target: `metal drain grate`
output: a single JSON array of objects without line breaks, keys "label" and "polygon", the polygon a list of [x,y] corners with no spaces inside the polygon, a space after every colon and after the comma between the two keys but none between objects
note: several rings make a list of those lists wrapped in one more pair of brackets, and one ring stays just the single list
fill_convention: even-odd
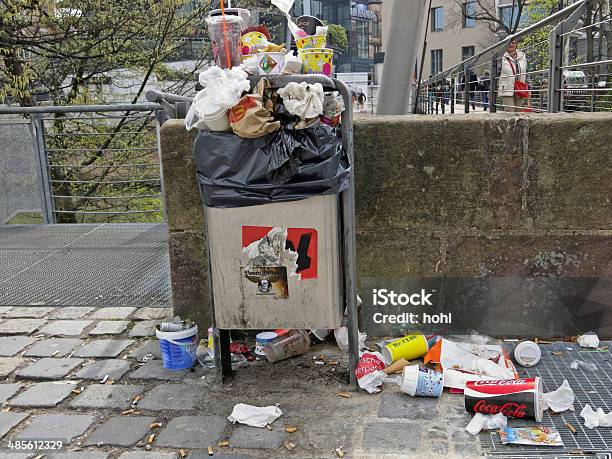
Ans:
[{"label": "metal drain grate", "polygon": [[48,225],[0,226],[0,305],[6,306],[13,305],[103,306],[170,307],[170,288],[167,231],[165,224],[81,224],[77,225]]},{"label": "metal drain grate", "polygon": [[[587,403],[594,409],[602,407],[606,413],[612,409],[612,355],[608,352],[595,352],[580,347],[576,344],[560,342],[556,343],[540,345],[542,352],[542,361],[534,368],[519,368],[522,377],[532,377],[539,376],[542,380],[544,392],[555,390],[566,378],[575,394],[575,410],[551,415],[550,411],[545,412],[542,425],[557,428],[561,435],[564,444],[563,448],[534,447],[507,445],[502,445],[496,432],[484,432],[480,434],[481,444],[488,456],[529,457],[574,457],[581,453],[592,454],[599,453],[595,457],[610,458],[612,450],[612,428],[586,429],[579,413]],[[596,364],[598,371],[593,372],[580,368],[571,370],[570,365],[574,359]],[[535,421],[512,420],[508,424],[513,427],[534,425]],[[572,434],[565,425],[568,421],[577,431],[576,435]]]}]

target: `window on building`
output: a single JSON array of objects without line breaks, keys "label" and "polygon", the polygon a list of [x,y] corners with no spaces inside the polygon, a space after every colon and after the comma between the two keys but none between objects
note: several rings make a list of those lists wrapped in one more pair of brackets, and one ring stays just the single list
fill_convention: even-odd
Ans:
[{"label": "window on building", "polygon": [[444,20],[443,7],[436,7],[431,9],[431,31],[442,31],[444,28]]},{"label": "window on building", "polygon": [[473,46],[463,46],[461,50],[461,60],[463,61],[471,57],[475,54],[475,47]]},{"label": "window on building", "polygon": [[463,28],[472,28],[476,26],[476,20],[473,18],[476,13],[476,1],[468,1],[463,4]]},{"label": "window on building", "polygon": [[431,75],[435,75],[442,72],[443,66],[443,49],[435,49],[431,51]]},{"label": "window on building", "polygon": [[356,35],[356,52],[352,54],[357,57],[364,58],[369,58],[369,43],[368,22],[364,21],[354,21],[353,26],[354,26],[353,30]]},{"label": "window on building", "polygon": [[518,15],[518,8],[515,6],[509,5],[511,6],[504,6],[499,8],[499,17],[507,28],[511,30],[516,22]]},{"label": "window on building", "polygon": [[381,28],[379,19],[375,21],[371,21],[370,24],[370,35],[377,38],[380,37],[381,33]]}]

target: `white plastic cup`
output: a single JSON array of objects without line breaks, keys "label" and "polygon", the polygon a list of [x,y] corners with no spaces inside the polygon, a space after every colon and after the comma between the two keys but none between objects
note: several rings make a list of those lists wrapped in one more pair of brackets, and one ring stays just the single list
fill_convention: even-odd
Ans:
[{"label": "white plastic cup", "polygon": [[210,131],[229,131],[231,128],[228,115],[228,109],[217,105],[208,105],[205,109],[200,111],[199,118],[206,124]]}]

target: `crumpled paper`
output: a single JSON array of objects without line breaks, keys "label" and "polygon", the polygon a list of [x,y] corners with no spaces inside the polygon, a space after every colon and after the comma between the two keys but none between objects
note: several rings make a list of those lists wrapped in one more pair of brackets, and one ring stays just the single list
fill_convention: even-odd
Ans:
[{"label": "crumpled paper", "polygon": [[355,369],[355,373],[359,387],[365,390],[369,393],[376,393],[381,391],[381,386],[385,380],[387,375],[382,371],[386,366],[382,354],[375,352],[363,352]]},{"label": "crumpled paper", "polygon": [[303,120],[315,118],[319,116],[323,113],[323,88],[320,83],[310,84],[303,82],[299,83],[295,82],[290,82],[284,87],[278,90],[278,95],[283,98],[283,103],[288,112],[299,117]]},{"label": "crumpled paper", "polygon": [[[348,340],[348,327],[339,327],[334,329],[334,336],[339,347],[342,351],[347,352],[349,347]],[[367,338],[367,334],[362,332],[358,332],[359,349],[365,348],[365,342]]]},{"label": "crumpled paper", "polygon": [[473,362],[472,368],[467,369],[471,371],[489,376],[500,379],[514,379],[514,374],[512,370],[508,368],[505,368],[494,362],[488,359],[482,358],[475,358]]},{"label": "crumpled paper", "polygon": [[567,380],[564,380],[561,386],[560,386],[554,391],[543,394],[542,401],[542,406],[543,410],[550,409],[557,413],[569,410],[573,411],[574,409],[573,403],[575,398],[574,393]]},{"label": "crumpled paper", "polygon": [[264,427],[272,422],[282,415],[282,412],[278,406],[273,406],[259,407],[240,403],[240,404],[235,405],[231,414],[227,419],[233,424],[237,422],[254,427]]},{"label": "crumpled paper", "polygon": [[597,335],[593,332],[588,332],[578,338],[577,343],[582,347],[594,348],[598,348],[600,343],[600,341]]},{"label": "crumpled paper", "polygon": [[494,415],[485,415],[481,413],[476,413],[470,422],[466,427],[466,431],[472,435],[476,435],[482,430],[501,429],[507,427],[507,417],[502,413],[498,413]]},{"label": "crumpled paper", "polygon": [[598,408],[595,412],[588,403],[580,412],[580,416],[584,418],[584,424],[586,428],[592,429],[598,427],[612,427],[612,411],[606,414],[604,412],[602,408]]}]

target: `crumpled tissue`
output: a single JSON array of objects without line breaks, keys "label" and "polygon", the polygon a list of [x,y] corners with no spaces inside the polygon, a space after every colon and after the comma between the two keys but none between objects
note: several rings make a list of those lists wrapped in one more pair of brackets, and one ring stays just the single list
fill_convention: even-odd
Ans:
[{"label": "crumpled tissue", "polygon": [[278,90],[278,94],[283,98],[283,103],[288,112],[299,117],[303,120],[315,118],[319,116],[323,113],[323,88],[320,83],[310,84],[303,82],[299,83],[295,82],[290,82],[284,87]]},{"label": "crumpled tissue", "polygon": [[598,348],[600,343],[600,341],[597,335],[593,332],[588,332],[578,338],[577,343],[582,347],[594,348]]},{"label": "crumpled tissue", "polygon": [[598,408],[595,412],[588,403],[580,412],[580,416],[584,418],[584,424],[586,428],[592,429],[598,427],[612,427],[612,412],[605,414],[602,408]]},{"label": "crumpled tissue", "polygon": [[573,403],[575,398],[574,393],[567,380],[564,380],[561,386],[560,386],[554,391],[543,394],[542,401],[542,406],[543,410],[550,409],[557,413],[569,410],[573,411],[574,409]]},{"label": "crumpled tissue", "polygon": [[227,419],[232,423],[238,422],[244,424],[255,427],[264,427],[272,422],[282,415],[282,412],[278,406],[273,406],[259,407],[240,403],[240,404],[235,405],[231,414]]},{"label": "crumpled tissue", "polygon": [[482,430],[501,429],[507,427],[507,417],[502,413],[498,413],[494,415],[485,415],[481,413],[476,413],[470,422],[466,427],[466,431],[472,435],[476,435]]},{"label": "crumpled tissue", "polygon": [[247,73],[238,67],[234,67],[231,69],[222,69],[216,66],[212,66],[199,74],[199,81],[207,95],[209,102],[229,109],[235,106],[241,98],[243,93],[250,90],[250,86]]}]

